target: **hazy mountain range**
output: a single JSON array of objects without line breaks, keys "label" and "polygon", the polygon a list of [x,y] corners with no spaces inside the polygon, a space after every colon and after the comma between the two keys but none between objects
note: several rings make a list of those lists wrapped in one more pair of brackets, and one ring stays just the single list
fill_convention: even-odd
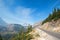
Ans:
[{"label": "hazy mountain range", "polygon": [[23,26],[20,24],[7,24],[1,17],[0,19],[0,33],[3,32],[19,32],[20,30],[24,30],[25,29],[24,26]]}]

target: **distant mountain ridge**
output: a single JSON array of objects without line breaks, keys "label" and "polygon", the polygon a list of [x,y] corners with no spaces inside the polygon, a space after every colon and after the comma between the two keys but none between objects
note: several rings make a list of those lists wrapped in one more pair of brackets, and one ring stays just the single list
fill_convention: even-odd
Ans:
[{"label": "distant mountain ridge", "polygon": [[19,32],[21,30],[25,30],[24,26],[23,26],[20,24],[7,24],[1,17],[0,19],[0,32]]},{"label": "distant mountain ridge", "polygon": [[20,30],[24,30],[25,29],[24,26],[23,26],[19,24],[9,24],[8,27],[8,31],[12,31],[19,32]]},{"label": "distant mountain ridge", "polygon": [[20,24],[9,24],[5,22],[1,17],[0,20],[0,34],[2,35],[3,39],[4,40],[10,40],[10,38],[14,36],[18,33],[22,31],[26,31],[26,30],[24,26]]}]

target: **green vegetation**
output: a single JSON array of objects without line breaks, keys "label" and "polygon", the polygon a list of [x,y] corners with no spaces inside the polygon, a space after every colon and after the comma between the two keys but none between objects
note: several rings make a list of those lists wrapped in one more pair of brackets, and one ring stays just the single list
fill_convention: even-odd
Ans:
[{"label": "green vegetation", "polygon": [[40,36],[37,32],[36,37],[40,37]]},{"label": "green vegetation", "polygon": [[54,10],[51,15],[50,13],[49,15],[42,23],[42,25],[47,22],[49,22],[53,20],[55,21],[59,19],[60,17],[60,9],[54,9]]},{"label": "green vegetation", "polygon": [[[0,34],[0,40],[3,40],[1,39],[6,40],[29,40],[33,38],[33,35],[29,34],[32,30],[32,25],[28,25],[27,28],[22,27],[21,29],[20,27],[20,31],[15,33],[11,33],[7,32],[7,34],[2,34],[2,38]],[[17,29],[18,31],[18,28]]]},{"label": "green vegetation", "polygon": [[33,38],[34,37],[30,34],[28,33],[32,31],[32,27],[33,26],[29,25],[26,32],[23,32],[21,29],[21,32],[16,35],[16,36],[11,39],[14,40],[29,40]]},{"label": "green vegetation", "polygon": [[2,36],[0,34],[0,40],[2,40]]}]

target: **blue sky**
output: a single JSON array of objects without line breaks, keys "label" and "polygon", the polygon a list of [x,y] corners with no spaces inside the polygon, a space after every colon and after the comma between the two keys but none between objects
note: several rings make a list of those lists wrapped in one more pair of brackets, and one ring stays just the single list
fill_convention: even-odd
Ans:
[{"label": "blue sky", "polygon": [[60,8],[60,0],[0,0],[0,17],[5,21],[8,23],[13,23],[22,24],[22,25],[26,23],[31,24],[33,24],[39,21],[41,21],[45,19],[49,14],[50,13],[51,13],[54,8]]}]

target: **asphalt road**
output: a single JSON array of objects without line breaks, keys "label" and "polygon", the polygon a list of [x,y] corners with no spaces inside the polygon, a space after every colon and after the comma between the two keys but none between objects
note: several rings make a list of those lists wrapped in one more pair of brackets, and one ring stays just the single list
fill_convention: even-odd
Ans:
[{"label": "asphalt road", "polygon": [[56,32],[49,31],[39,28],[41,30],[54,37],[54,39],[59,40],[60,40],[60,33],[56,33]]}]

